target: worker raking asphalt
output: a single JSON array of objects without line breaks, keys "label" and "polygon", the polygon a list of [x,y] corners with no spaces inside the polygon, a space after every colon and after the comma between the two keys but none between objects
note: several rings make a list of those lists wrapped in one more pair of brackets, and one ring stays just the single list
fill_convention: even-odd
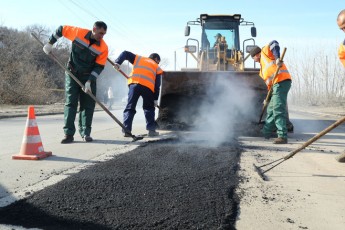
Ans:
[{"label": "worker raking asphalt", "polygon": [[236,173],[238,165],[240,150],[235,143],[228,143],[215,147],[210,146],[203,142],[183,142],[179,140],[161,141],[148,143],[130,152],[119,155],[108,161],[96,164],[56,184],[38,192],[27,198],[0,209],[0,223],[23,226],[27,228],[58,229],[234,229],[234,225],[237,214],[237,205],[238,201],[234,194],[234,190],[239,180]]}]

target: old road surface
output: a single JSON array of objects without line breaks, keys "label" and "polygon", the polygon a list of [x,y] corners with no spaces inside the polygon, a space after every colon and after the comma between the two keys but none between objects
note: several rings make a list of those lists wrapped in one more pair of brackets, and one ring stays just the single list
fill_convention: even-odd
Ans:
[{"label": "old road surface", "polygon": [[[84,143],[79,135],[75,135],[75,144],[61,145],[63,118],[63,114],[36,116],[42,142],[46,151],[52,151],[53,156],[38,161],[12,160],[11,156],[19,153],[27,117],[0,118],[0,229],[241,229],[245,230],[250,229],[345,229],[345,164],[338,163],[334,157],[345,150],[345,125],[341,125],[325,136],[266,174],[269,180],[264,182],[253,168],[253,164],[261,165],[283,157],[301,145],[310,138],[334,122],[343,115],[343,110],[329,109],[309,109],[297,107],[290,107],[290,118],[295,126],[295,132],[289,135],[289,144],[278,146],[271,144],[272,140],[265,140],[261,137],[252,137],[242,136],[219,146],[212,146],[207,143],[207,136],[197,140],[190,138],[194,133],[160,131],[160,137],[150,138],[145,136],[143,140],[131,143],[131,138],[123,137],[119,126],[103,111],[95,112],[92,135],[95,141],[91,143]],[[146,134],[143,111],[138,108],[134,124],[133,134],[137,135]],[[122,121],[122,110],[118,109],[111,111]]]}]

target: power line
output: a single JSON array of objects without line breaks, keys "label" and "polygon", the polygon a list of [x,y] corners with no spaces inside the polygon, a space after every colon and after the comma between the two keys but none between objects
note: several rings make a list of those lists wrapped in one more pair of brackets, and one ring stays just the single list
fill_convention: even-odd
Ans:
[{"label": "power line", "polygon": [[[88,15],[90,15],[97,20],[99,21],[102,20],[90,11],[84,7],[79,3],[78,3],[74,0],[69,1],[74,4],[77,7],[83,11]],[[114,31],[116,33],[114,34],[119,34],[124,37],[127,37],[126,33],[125,33],[122,31],[118,29],[113,27],[114,26],[108,26],[109,28],[110,29]]]},{"label": "power line", "polygon": [[63,1],[58,1],[61,5],[71,12],[72,14],[73,15],[77,17],[84,23],[87,25],[88,23],[82,19],[79,15],[80,14],[75,13],[72,9],[64,4]]},{"label": "power line", "polygon": [[106,13],[102,15],[107,17],[107,21],[113,21],[115,18],[116,22],[111,25],[116,25],[120,31],[121,29],[122,33],[124,31],[126,35],[126,24],[125,26],[122,22],[122,20],[117,19],[114,15],[114,13],[109,11],[107,7],[104,7],[104,5],[102,5],[102,1],[98,1],[97,4],[95,1],[91,0],[87,0],[85,1],[90,3],[89,4],[93,5],[96,9],[98,6],[100,10],[101,9],[102,12],[104,12]]},{"label": "power line", "polygon": [[[116,37],[120,38],[116,44],[113,48],[119,52],[123,49],[129,49],[127,48],[121,48],[126,44],[127,45],[140,47],[141,52],[149,52],[149,48],[147,44],[142,41],[142,34],[135,34],[136,31],[130,33],[127,29],[132,27],[123,24],[121,20],[116,19],[113,15],[109,10],[110,8],[103,5],[99,2],[95,2],[91,0],[83,0],[83,2],[78,0],[62,1],[60,0],[59,3],[65,8],[72,13],[73,16],[79,19],[86,25],[90,24],[89,20],[85,21],[84,18],[87,17],[92,18],[97,21],[105,21],[108,25],[108,32],[111,31],[115,34],[111,35],[117,40]],[[96,15],[100,15],[103,19],[101,19]],[[122,45],[119,41],[123,41]],[[80,11],[83,12],[81,15]]]}]

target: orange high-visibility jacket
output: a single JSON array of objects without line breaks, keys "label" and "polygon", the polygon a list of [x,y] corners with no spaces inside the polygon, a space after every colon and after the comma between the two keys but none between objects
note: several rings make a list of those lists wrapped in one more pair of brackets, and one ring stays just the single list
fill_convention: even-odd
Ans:
[{"label": "orange high-visibility jacket", "polygon": [[285,64],[283,62],[282,66],[277,74],[276,78],[275,79],[273,83],[272,81],[275,73],[277,69],[277,65],[275,63],[275,58],[273,54],[270,49],[269,45],[263,47],[261,51],[260,65],[261,65],[260,73],[260,77],[264,80],[268,88],[269,91],[273,84],[289,79],[291,79],[291,77],[289,73]]},{"label": "orange high-visibility jacket", "polygon": [[344,41],[340,46],[338,50],[338,56],[340,60],[344,67],[345,67],[345,39]]},{"label": "orange high-visibility jacket", "polygon": [[131,76],[128,80],[128,85],[131,84],[139,84],[147,87],[153,92],[155,92],[155,86],[156,76],[163,73],[163,71],[155,61],[149,58],[137,55],[136,56],[133,64],[133,68],[132,71],[130,75]]},{"label": "orange high-visibility jacket", "polygon": [[62,36],[72,41],[72,50],[70,55],[69,62],[73,67],[77,71],[83,73],[90,73],[90,80],[95,80],[100,74],[103,70],[107,60],[108,54],[108,47],[104,40],[97,41],[90,46],[90,40],[92,31],[87,29],[65,25],[59,27],[56,31],[50,38],[50,43],[53,44]]}]

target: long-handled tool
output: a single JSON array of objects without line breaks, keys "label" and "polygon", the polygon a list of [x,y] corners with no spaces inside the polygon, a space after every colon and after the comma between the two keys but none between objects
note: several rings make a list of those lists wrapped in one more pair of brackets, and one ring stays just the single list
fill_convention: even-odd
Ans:
[{"label": "long-handled tool", "polygon": [[[129,76],[120,69],[116,69],[127,79],[129,79]],[[117,65],[115,63],[108,58],[107,57],[108,62],[115,67]],[[160,110],[161,110],[161,108],[158,104],[156,107]]]},{"label": "long-handled tool", "polygon": [[[125,133],[129,135],[133,138],[132,142],[143,139],[143,137],[133,135],[130,131],[128,131],[122,123],[105,107],[92,93],[93,92],[87,92],[87,93],[103,110],[120,126],[121,126]],[[65,67],[53,53],[50,53],[50,57],[62,68],[75,80],[78,85],[84,89],[85,89],[83,84]],[[42,48],[44,45],[33,32],[31,35],[41,44]]]},{"label": "long-handled tool", "polygon": [[[261,177],[264,180],[268,180],[266,176],[265,177],[265,173],[269,171],[285,161],[291,158],[296,154],[317,140],[338,126],[344,122],[345,122],[345,117],[343,117],[316,135],[303,144],[298,148],[287,155],[286,156],[271,162],[260,166],[255,166],[257,165],[253,164],[255,169]],[[275,164],[269,168],[265,170],[261,169],[264,167],[273,164]]]},{"label": "long-handled tool", "polygon": [[[260,117],[258,123],[259,124],[261,124],[261,121],[264,113],[268,105],[272,95],[273,91],[273,86],[272,86],[269,91],[264,102]],[[276,77],[277,76],[280,69],[280,67],[277,67],[277,68],[274,74],[272,81],[273,84]],[[283,59],[285,55],[286,49],[285,47],[282,53],[282,56],[280,57],[280,61],[283,62]]]},{"label": "long-handled tool", "polygon": [[[121,70],[122,69],[117,69],[125,78],[129,79],[129,76],[126,76],[128,75]],[[107,57],[107,61],[112,65],[115,67],[117,65],[115,63],[108,58]]]}]

